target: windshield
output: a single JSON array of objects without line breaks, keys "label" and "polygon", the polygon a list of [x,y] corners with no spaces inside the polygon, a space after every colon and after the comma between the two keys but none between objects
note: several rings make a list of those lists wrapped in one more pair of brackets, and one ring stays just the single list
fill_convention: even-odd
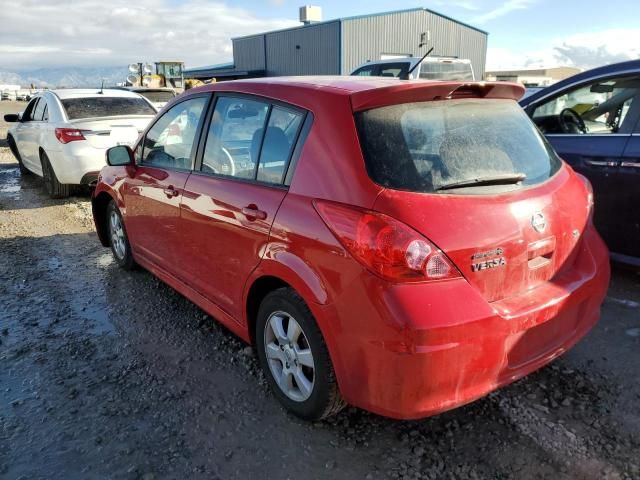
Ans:
[{"label": "windshield", "polygon": [[150,101],[155,103],[156,102],[169,102],[175,96],[174,92],[170,91],[154,90],[156,91],[150,90],[152,91],[142,91],[136,92],[145,97]]},{"label": "windshield", "polygon": [[[376,183],[389,188],[429,193],[434,192],[454,183],[495,177],[520,179],[518,187],[541,183],[556,173],[561,164],[560,160],[516,102],[509,100],[466,99],[399,104],[356,113],[356,124],[368,172]],[[455,189],[447,189],[441,193],[455,193]]]},{"label": "windshield", "polygon": [[470,63],[456,62],[431,62],[423,61],[420,67],[420,71],[419,78],[423,79],[438,80],[474,81],[471,65]]},{"label": "windshield", "polygon": [[120,97],[85,97],[83,98],[71,98],[60,100],[63,106],[69,120],[74,120],[86,118],[91,118],[117,116],[142,115],[155,115],[156,111],[147,101],[142,98]]}]

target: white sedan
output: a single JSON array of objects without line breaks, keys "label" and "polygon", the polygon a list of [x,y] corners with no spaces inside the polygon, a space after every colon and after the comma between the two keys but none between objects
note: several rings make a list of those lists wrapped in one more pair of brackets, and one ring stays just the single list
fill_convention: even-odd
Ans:
[{"label": "white sedan", "polygon": [[7,141],[11,150],[19,163],[21,174],[33,173],[43,177],[47,191],[52,198],[63,198],[69,196],[71,185],[91,185],[95,183],[99,172],[106,163],[105,152],[110,147],[123,144],[132,145],[157,112],[148,100],[135,93],[121,90],[73,89],[43,91],[32,99],[22,114],[5,114],[5,121],[17,123],[8,130]]}]

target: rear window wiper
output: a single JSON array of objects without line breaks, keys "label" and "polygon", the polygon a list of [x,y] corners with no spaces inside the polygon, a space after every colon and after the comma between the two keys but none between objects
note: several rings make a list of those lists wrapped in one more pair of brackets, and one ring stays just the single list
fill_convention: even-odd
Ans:
[{"label": "rear window wiper", "polygon": [[472,178],[455,182],[448,183],[438,186],[435,191],[445,190],[465,187],[476,186],[505,185],[510,185],[519,183],[526,179],[526,174],[522,173],[510,173],[508,174]]}]

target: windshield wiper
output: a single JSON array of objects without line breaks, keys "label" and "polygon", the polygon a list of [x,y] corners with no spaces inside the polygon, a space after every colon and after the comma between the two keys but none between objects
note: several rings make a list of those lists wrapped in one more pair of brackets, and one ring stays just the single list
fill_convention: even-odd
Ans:
[{"label": "windshield wiper", "polygon": [[473,178],[445,184],[438,186],[434,191],[438,191],[466,187],[498,185],[510,185],[519,183],[526,179],[526,174],[522,173],[510,173],[508,174]]}]

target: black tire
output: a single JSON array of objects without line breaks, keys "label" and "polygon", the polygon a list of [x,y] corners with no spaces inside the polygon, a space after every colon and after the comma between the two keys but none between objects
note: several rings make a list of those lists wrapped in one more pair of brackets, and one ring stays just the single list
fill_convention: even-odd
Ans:
[{"label": "black tire", "polygon": [[67,198],[70,193],[70,185],[66,184],[61,184],[58,180],[55,173],[45,152],[41,152],[40,157],[45,188],[51,199],[58,199]]},{"label": "black tire", "polygon": [[[285,408],[300,418],[311,421],[318,420],[334,415],[344,408],[346,404],[340,394],[333,367],[324,339],[310,310],[304,301],[293,289],[284,287],[273,291],[266,295],[259,308],[255,336],[257,349],[260,364],[276,397]],[[285,312],[295,319],[300,326],[313,356],[313,384],[310,396],[305,400],[297,401],[287,396],[279,386],[268,363],[265,346],[265,332],[269,319],[277,312]]]},{"label": "black tire", "polygon": [[21,175],[24,176],[30,175],[33,173],[25,167],[22,160],[14,140],[12,136],[8,136],[7,141],[10,149],[12,153],[16,159],[19,165],[19,170]]},{"label": "black tire", "polygon": [[[120,212],[117,206],[113,200],[111,200],[108,205],[106,210],[105,221],[106,234],[107,234],[114,259],[120,268],[127,270],[135,269],[137,265],[133,257],[125,226]],[[116,241],[114,238],[114,232],[112,220],[112,215],[117,216],[120,226],[122,230],[121,249],[116,245]]]}]

